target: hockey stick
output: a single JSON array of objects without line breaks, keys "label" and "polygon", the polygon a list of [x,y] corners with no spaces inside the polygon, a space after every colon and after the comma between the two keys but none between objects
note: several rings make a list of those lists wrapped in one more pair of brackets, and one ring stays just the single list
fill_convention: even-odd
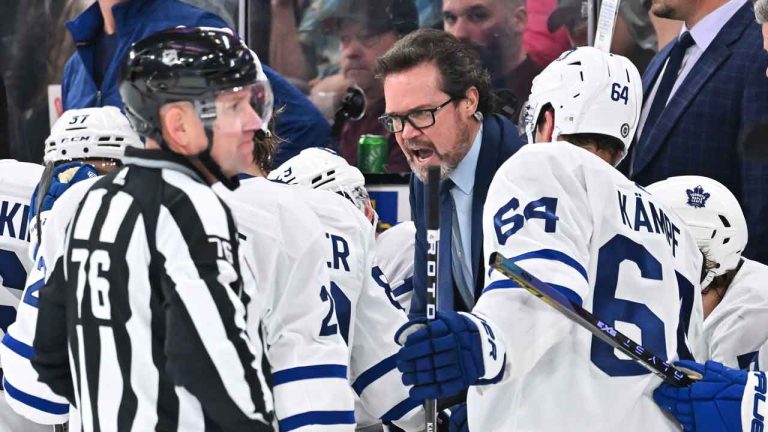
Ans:
[{"label": "hockey stick", "polygon": [[594,43],[594,47],[608,53],[610,52],[614,31],[616,20],[618,15],[619,7],[621,0],[602,0],[599,15]]},{"label": "hockey stick", "polygon": [[[428,244],[427,263],[426,316],[428,322],[436,319],[438,295],[438,258],[439,242],[439,206],[440,166],[431,166],[428,170],[427,187],[427,238]],[[426,421],[426,432],[437,432],[437,399],[429,399],[424,402]]]},{"label": "hockey stick", "polygon": [[676,368],[590,313],[555,289],[524,270],[512,261],[507,259],[498,252],[494,252],[490,257],[492,267],[530,292],[614,348],[619,350],[670,384],[677,387],[684,387],[702,378],[701,374],[682,368]]}]

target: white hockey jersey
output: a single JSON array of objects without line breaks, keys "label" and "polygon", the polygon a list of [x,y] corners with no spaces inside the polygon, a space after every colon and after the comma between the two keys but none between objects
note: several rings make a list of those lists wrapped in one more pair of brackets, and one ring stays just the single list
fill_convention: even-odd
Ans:
[{"label": "white hockey jersey", "polygon": [[16,412],[37,423],[44,424],[59,424],[69,420],[70,406],[66,399],[52,392],[48,386],[38,381],[38,375],[31,362],[34,353],[33,344],[38,314],[38,290],[43,287],[50,270],[61,252],[65,239],[67,225],[73,218],[80,203],[88,190],[98,180],[96,176],[73,185],[60,196],[48,212],[42,232],[34,268],[28,275],[22,299],[18,304],[17,320],[10,326],[0,345],[0,358],[4,367],[5,399]]},{"label": "white hockey jersey", "polygon": [[328,314],[328,303],[321,300],[321,292],[331,286],[324,258],[326,240],[323,229],[311,209],[286,186],[260,178],[242,180],[240,187],[233,192],[218,184],[213,188],[231,209],[240,235],[242,255],[246,262],[243,272],[251,272],[256,282],[256,292],[248,305],[247,326],[249,334],[261,334],[267,359],[272,368],[272,382],[276,416],[281,430],[300,431],[353,431],[355,426],[353,395],[347,381],[348,358],[347,348],[339,334],[323,334],[320,330]]},{"label": "white hockey jersey", "polygon": [[350,382],[359,399],[355,412],[359,428],[365,428],[382,420],[391,421],[406,431],[421,430],[425,422],[421,402],[409,398],[409,388],[402,384],[400,372],[396,369],[395,356],[399,348],[394,339],[395,332],[407,321],[405,312],[391,295],[389,285],[383,273],[376,265],[376,249],[374,228],[361,212],[346,199],[333,192],[297,187],[303,199],[319,217],[323,225],[326,239],[326,259],[331,281],[327,305],[335,312],[336,321],[331,320],[324,324],[321,331],[330,332],[338,331],[344,338],[350,348]]},{"label": "white hockey jersey", "polygon": [[[702,308],[698,285],[702,258],[692,237],[678,217],[655,201],[652,196],[593,154],[568,142],[526,145],[500,167],[491,184],[483,215],[485,259],[496,250],[585,308],[659,356],[672,361],[690,356],[684,340],[701,337]],[[660,410],[651,397],[661,380],[496,271],[490,271],[486,286],[473,312],[487,319],[507,347],[505,367],[499,383],[469,388],[468,401],[469,430],[545,432],[552,431],[679,431],[680,427]]]},{"label": "white hockey jersey", "polygon": [[410,310],[410,302],[413,292],[414,257],[416,229],[414,223],[407,220],[392,227],[380,234],[376,240],[376,248],[377,262],[379,267],[389,282],[392,294],[395,299],[405,311]]},{"label": "white hockey jersey", "polygon": [[[28,274],[32,271],[33,262],[29,255],[29,231],[28,218],[30,199],[44,169],[41,165],[27,163],[9,159],[0,161],[0,286],[0,329],[5,337],[9,326],[16,320],[18,302],[22,297]],[[46,430],[44,426],[33,424],[13,411],[4,398],[0,403],[0,430],[14,431],[19,430],[29,431]],[[15,390],[6,386],[3,391],[6,396]],[[3,363],[4,374],[7,370]]]},{"label": "white hockey jersey", "polygon": [[28,254],[29,243],[28,230],[28,215],[31,196],[42,174],[43,166],[7,159],[0,161],[0,283],[4,289],[0,291],[0,307],[5,308],[0,311],[0,326],[3,332],[13,320],[14,312],[26,280],[26,276],[31,269],[32,263]]},{"label": "white hockey jersey", "polygon": [[764,368],[768,365],[757,363],[757,352],[768,339],[768,282],[768,266],[758,262],[743,258],[744,262],[729,286],[722,300],[704,321],[703,341],[706,347],[706,357],[698,360],[714,360],[732,368],[741,369],[757,369]]}]

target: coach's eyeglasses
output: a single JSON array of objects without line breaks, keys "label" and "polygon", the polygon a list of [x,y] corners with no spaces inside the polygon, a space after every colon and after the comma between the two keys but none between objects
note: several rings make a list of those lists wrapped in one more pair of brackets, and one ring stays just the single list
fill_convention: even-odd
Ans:
[{"label": "coach's eyeglasses", "polygon": [[386,114],[379,117],[378,120],[389,133],[398,133],[403,131],[406,121],[411,124],[414,128],[419,129],[427,128],[435,124],[435,113],[450,103],[461,98],[451,98],[444,103],[432,108],[419,109],[413,110],[403,115],[393,114]]}]

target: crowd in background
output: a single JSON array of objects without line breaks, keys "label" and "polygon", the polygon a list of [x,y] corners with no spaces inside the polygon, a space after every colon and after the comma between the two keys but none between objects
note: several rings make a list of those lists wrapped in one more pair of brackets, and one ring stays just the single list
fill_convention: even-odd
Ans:
[{"label": "crowd in background", "polygon": [[[400,172],[408,170],[401,152],[376,119],[385,111],[381,82],[374,77],[375,60],[390,48],[396,40],[419,27],[441,28],[472,46],[490,73],[497,102],[495,110],[517,123],[521,108],[526,100],[534,77],[549,63],[570,47],[587,45],[587,2],[580,0],[544,0],[533,2],[521,0],[488,0],[476,1],[454,0],[386,0],[382,2],[365,0],[272,0],[269,64],[306,93],[329,122],[333,122],[349,87],[358,86],[366,96],[365,113],[360,119],[343,121],[335,141],[342,155],[352,164],[356,164],[358,140],[364,134],[384,135],[389,141],[387,172]],[[642,71],[662,44],[673,38],[681,23],[651,18],[649,1],[623,1],[617,22],[612,52],[628,56]]]}]

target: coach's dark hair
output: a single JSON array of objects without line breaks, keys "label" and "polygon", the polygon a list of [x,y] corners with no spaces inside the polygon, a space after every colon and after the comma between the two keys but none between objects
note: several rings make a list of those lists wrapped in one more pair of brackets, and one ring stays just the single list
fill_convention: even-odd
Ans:
[{"label": "coach's dark hair", "polygon": [[481,66],[479,59],[470,46],[444,31],[432,29],[420,29],[407,35],[398,41],[382,56],[377,60],[376,71],[377,78],[382,80],[391,74],[408,70],[425,63],[434,63],[440,73],[440,89],[451,97],[458,99],[464,98],[467,90],[471,87],[476,87],[479,94],[478,111],[486,115],[494,111],[494,98],[491,92],[491,85],[490,76],[487,70]]}]

